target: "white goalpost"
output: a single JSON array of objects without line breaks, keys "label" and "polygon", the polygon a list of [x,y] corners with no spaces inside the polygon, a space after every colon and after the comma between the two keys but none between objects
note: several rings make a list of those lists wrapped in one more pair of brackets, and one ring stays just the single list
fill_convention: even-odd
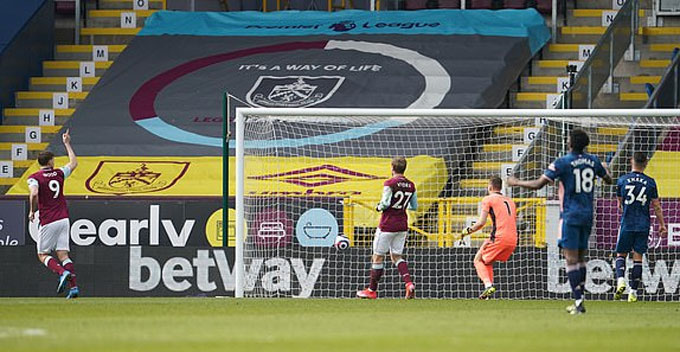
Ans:
[{"label": "white goalpost", "polygon": [[[405,174],[416,185],[420,209],[409,213],[409,232],[405,254],[421,298],[474,298],[483,288],[476,276],[471,259],[490,231],[489,225],[474,235],[460,238],[461,230],[475,221],[490,176],[538,178],[551,162],[568,151],[567,134],[576,127],[589,133],[591,142],[587,150],[609,164],[614,179],[630,171],[629,159],[635,151],[647,152],[651,159],[646,173],[656,179],[669,233],[661,238],[655,218],[650,232],[649,251],[645,257],[640,299],[654,300],[680,300],[680,181],[674,168],[680,167],[680,109],[638,110],[628,109],[568,110],[448,109],[426,110],[418,109],[264,108],[237,108],[235,116],[235,173],[229,181],[235,201],[235,216],[228,222],[235,230],[235,297],[289,297],[350,298],[368,283],[372,237],[380,215],[374,210],[382,191],[383,182],[390,177],[390,159],[401,155],[409,162]],[[535,192],[505,186],[504,193],[514,199],[518,209],[518,246],[510,261],[494,265],[499,299],[566,299],[570,293],[557,243],[560,208],[556,184]],[[586,298],[610,300],[615,286],[611,258],[621,217],[616,208],[616,188],[598,183],[594,205],[594,222],[591,235]],[[381,298],[402,297],[403,286],[395,269],[388,265],[378,291]]]}]

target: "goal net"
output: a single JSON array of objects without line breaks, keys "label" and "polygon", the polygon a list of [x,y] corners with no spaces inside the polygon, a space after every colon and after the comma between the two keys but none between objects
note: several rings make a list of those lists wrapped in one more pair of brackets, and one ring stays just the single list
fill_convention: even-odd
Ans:
[{"label": "goal net", "polygon": [[[678,111],[620,110],[389,110],[344,109],[283,109],[237,108],[235,165],[236,213],[230,221],[236,230],[236,296],[351,298],[368,284],[373,237],[381,215],[375,209],[381,195],[384,181],[391,177],[391,158],[402,155],[407,161],[406,177],[416,184],[419,208],[409,212],[409,228],[405,253],[420,298],[475,298],[484,287],[474,272],[473,258],[481,243],[490,235],[491,221],[479,232],[461,239],[460,232],[475,221],[490,177],[497,175],[533,179],[541,176],[552,160],[568,152],[567,135],[573,127],[587,130],[592,141],[587,150],[610,164],[614,179],[629,171],[629,159],[634,151],[645,151],[652,157],[646,172],[657,180],[670,235],[661,238],[655,218],[650,233],[650,250],[645,257],[640,299],[678,300],[680,275],[680,187],[676,169],[680,167],[680,136]],[[556,299],[570,297],[564,262],[557,247],[560,210],[556,184],[538,191],[504,188],[503,192],[514,199],[517,206],[518,247],[508,262],[493,265],[498,299]],[[612,255],[616,240],[620,215],[616,207],[615,187],[596,182],[595,212],[588,261],[587,298],[592,299],[611,299],[615,285]],[[403,297],[404,284],[388,257],[378,292],[380,297]]]}]

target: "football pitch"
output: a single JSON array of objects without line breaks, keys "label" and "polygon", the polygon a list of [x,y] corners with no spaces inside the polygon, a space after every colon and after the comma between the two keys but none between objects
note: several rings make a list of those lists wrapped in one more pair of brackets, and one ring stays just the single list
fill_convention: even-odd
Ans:
[{"label": "football pitch", "polygon": [[212,298],[81,298],[75,301],[53,298],[2,298],[0,302],[0,350],[7,352],[57,350],[80,351],[296,351],[441,351],[457,349],[461,351],[525,351],[530,350],[563,351],[569,350],[588,351],[633,350],[668,351],[680,349],[680,303],[658,302],[587,302],[587,315],[571,316],[563,312],[568,301],[384,300],[371,301],[349,300],[310,300],[276,299],[240,300]]}]

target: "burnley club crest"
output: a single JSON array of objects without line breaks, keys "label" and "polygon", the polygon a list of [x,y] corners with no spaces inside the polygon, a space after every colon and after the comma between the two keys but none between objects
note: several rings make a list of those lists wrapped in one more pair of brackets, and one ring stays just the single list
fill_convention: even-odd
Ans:
[{"label": "burnley club crest", "polygon": [[246,99],[250,104],[260,107],[287,107],[296,108],[313,106],[321,103],[331,98],[343,82],[345,78],[341,76],[286,76],[282,77],[268,76],[260,76],[255,84],[247,94]]}]

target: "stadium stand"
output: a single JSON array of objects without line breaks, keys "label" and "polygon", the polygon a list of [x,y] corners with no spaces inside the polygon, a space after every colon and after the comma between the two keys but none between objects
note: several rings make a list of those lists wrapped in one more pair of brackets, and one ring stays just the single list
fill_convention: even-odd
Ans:
[{"label": "stadium stand", "polygon": [[[567,18],[558,21],[559,33],[556,43],[549,44],[544,48],[540,57],[533,61],[530,71],[521,79],[519,92],[513,97],[512,106],[518,108],[545,108],[548,94],[555,94],[558,90],[557,85],[559,77],[567,77],[565,67],[570,63],[582,61],[587,58],[579,54],[579,50],[584,50],[584,45],[595,45],[606,29],[604,15],[613,10],[611,1],[584,1],[579,2],[568,2]],[[648,27],[647,19],[651,14],[651,1],[641,1],[639,15],[641,28],[639,32],[641,37],[636,48],[639,52],[640,57],[639,61],[621,61],[616,69],[614,81],[620,88],[619,93],[608,94],[600,93],[600,104],[595,107],[622,107],[641,108],[649,98],[644,88],[646,83],[657,84],[664,70],[670,62],[670,54],[674,48],[680,46],[677,39],[678,27]],[[572,8],[576,3],[580,8]]]},{"label": "stadium stand", "polygon": [[[35,157],[35,151],[42,149],[49,139],[87,97],[108,69],[144,25],[147,19],[157,11],[165,8],[165,1],[153,0],[149,1],[149,10],[133,10],[130,0],[100,0],[98,9],[87,9],[87,26],[80,31],[83,45],[56,45],[55,59],[43,62],[43,77],[30,77],[29,91],[15,92],[16,106],[3,110],[5,128],[0,129],[0,151],[8,157],[13,144],[25,141],[25,127],[35,127],[35,117],[43,110],[53,106],[54,93],[67,93],[67,106],[54,110],[56,127],[41,126],[40,143],[28,143],[29,157]],[[510,88],[507,104],[515,108],[545,108],[547,96],[558,92],[557,82],[565,75],[565,67],[571,62],[584,60],[584,45],[594,45],[605,30],[602,16],[611,10],[611,0],[578,1],[579,8],[573,8],[576,2],[567,1],[566,18],[560,18],[557,42],[545,45],[529,64],[529,68],[518,78],[516,89]],[[646,27],[646,16],[650,15],[651,1],[642,1],[640,12],[641,20],[640,61],[621,62],[617,68],[615,80],[619,87],[619,94],[601,94],[602,107],[641,107],[647,99],[645,84],[657,84],[663,71],[668,64],[671,51],[680,44],[677,40],[678,27]],[[498,162],[490,163],[484,162],[483,153],[505,153],[509,159],[512,142],[523,138],[523,129],[505,128],[492,131],[481,140],[479,159],[470,161],[469,168],[459,176],[460,185],[467,191],[476,189],[483,193],[485,179],[491,171],[498,170]],[[515,0],[498,1],[486,0],[468,0],[465,6],[470,9],[521,8],[536,6],[539,11],[545,14],[550,12],[552,2],[544,0],[533,1]],[[626,129],[598,129],[594,131],[594,143],[590,148],[604,157],[616,151],[617,143],[626,133]],[[93,60],[93,50],[99,45],[107,45],[107,60],[95,59],[92,77],[83,77],[77,92],[67,92],[68,77],[81,76],[81,62]],[[403,2],[404,9],[414,10],[429,8],[460,8],[460,0],[408,0]],[[26,171],[31,161],[14,161],[14,177],[0,180],[0,193],[4,193]],[[128,14],[128,28],[121,28],[126,18],[121,19],[122,14]],[[60,11],[70,12],[68,5],[62,4]],[[129,13],[134,13],[134,21],[129,18]]]},{"label": "stadium stand", "polygon": [[[54,60],[42,61],[42,77],[29,77],[29,91],[19,91],[14,93],[15,99],[15,107],[4,107],[3,112],[3,125],[0,125],[0,159],[10,160],[13,145],[26,145],[28,152],[28,160],[13,160],[13,177],[0,178],[0,194],[4,194],[33,163],[39,151],[46,149],[50,140],[68,120],[77,108],[85,99],[117,57],[144,24],[146,19],[156,11],[165,7],[165,1],[157,0],[149,0],[149,10],[132,10],[132,1],[110,0],[99,0],[98,4],[99,8],[87,10],[87,26],[81,29],[82,45],[57,44],[54,49]],[[71,15],[74,11],[74,1],[56,1],[54,10],[60,14]],[[53,126],[35,126],[41,114],[45,114],[47,110],[54,110]],[[135,28],[122,28],[121,13],[135,13]],[[68,99],[64,108],[54,108],[53,99],[57,93],[67,93]],[[39,127],[40,135],[34,144],[26,140],[26,129]],[[80,65],[84,62],[92,62],[94,70],[85,72],[85,78]],[[96,48],[92,45],[106,45],[106,60],[101,61],[101,47]],[[75,88],[69,87],[70,77],[81,77]],[[96,49],[100,50],[98,55]]]}]

